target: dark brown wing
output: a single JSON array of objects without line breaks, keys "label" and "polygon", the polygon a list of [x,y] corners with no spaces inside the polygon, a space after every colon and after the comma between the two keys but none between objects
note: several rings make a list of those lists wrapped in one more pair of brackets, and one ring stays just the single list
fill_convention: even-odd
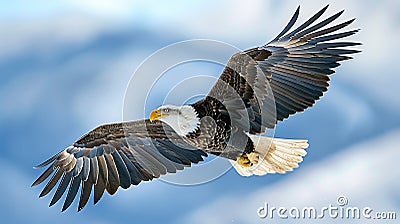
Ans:
[{"label": "dark brown wing", "polygon": [[141,120],[132,122],[109,124],[100,126],[89,132],[73,144],[51,158],[36,167],[41,168],[51,164],[47,169],[31,186],[36,186],[52,176],[41,193],[40,197],[47,195],[55,186],[59,180],[61,180],[51,201],[50,206],[55,204],[65,192],[69,188],[62,210],[66,210],[71,205],[77,194],[81,185],[82,187],[78,209],[79,212],[86,204],[94,187],[94,204],[99,201],[105,190],[111,195],[115,193],[119,187],[126,189],[143,181],[147,181],[165,174],[175,172],[203,160],[203,156],[208,156],[205,152],[194,148],[185,143],[168,125],[158,121]]},{"label": "dark brown wing", "polygon": [[[328,5],[293,31],[289,32],[297,20],[299,13],[299,7],[283,31],[271,42],[261,47],[250,49],[232,56],[217,82],[227,83],[234,88],[243,101],[249,114],[251,133],[263,133],[266,127],[274,127],[277,121],[281,121],[295,113],[303,111],[314,104],[327,90],[330,75],[334,73],[333,68],[340,66],[339,62],[350,59],[347,55],[357,53],[357,50],[346,49],[346,47],[358,45],[360,43],[333,41],[356,34],[359,30],[354,30],[342,32],[336,32],[352,23],[354,19],[326,28],[331,23],[341,15],[342,11],[316,24],[312,25],[326,10]],[[217,83],[209,93],[213,95],[223,95]],[[242,125],[243,116],[234,122]],[[224,103],[229,103],[230,96],[225,96]],[[271,118],[274,114],[276,108],[276,119]]]}]

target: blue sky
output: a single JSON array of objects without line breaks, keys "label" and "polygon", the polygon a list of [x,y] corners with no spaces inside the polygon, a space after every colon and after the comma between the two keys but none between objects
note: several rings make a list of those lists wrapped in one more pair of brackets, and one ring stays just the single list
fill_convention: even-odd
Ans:
[{"label": "blue sky", "polygon": [[[247,2],[236,0],[191,2],[187,1],[76,1],[43,1],[7,1],[0,4],[0,102],[0,135],[2,144],[0,158],[0,172],[3,182],[0,187],[2,221],[18,223],[42,223],[56,220],[60,223],[97,223],[134,222],[197,223],[266,223],[257,217],[256,210],[267,201],[277,206],[322,206],[334,202],[339,195],[346,195],[351,205],[368,206],[380,211],[400,211],[400,174],[397,167],[399,157],[398,142],[400,135],[400,110],[399,89],[400,77],[397,71],[398,40],[400,36],[400,3],[396,1],[342,1],[257,1]],[[362,42],[363,53],[355,55],[355,59],[344,63],[332,77],[328,93],[312,108],[278,125],[275,131],[277,137],[309,139],[310,145],[307,156],[298,169],[285,175],[272,175],[248,178],[241,177],[233,170],[208,183],[194,186],[176,186],[157,180],[126,190],[119,190],[115,196],[105,195],[97,206],[88,204],[82,212],[76,213],[76,203],[66,212],[60,213],[62,203],[48,208],[50,197],[38,198],[42,186],[31,189],[30,184],[42,172],[31,168],[70,144],[83,134],[99,124],[123,120],[124,94],[133,73],[146,58],[159,49],[175,42],[193,39],[211,39],[225,42],[242,49],[264,44],[279,33],[297,7],[301,5],[300,22],[328,3],[330,4],[327,15],[346,9],[342,19],[358,18],[351,28],[361,28],[361,32],[350,39]],[[159,106],[165,93],[161,86],[172,86],[181,79],[201,74],[217,77],[220,67],[206,64],[200,68],[177,71],[178,77],[161,80],[159,92],[155,91],[149,106]],[[145,116],[140,113],[136,113],[137,119]]]}]

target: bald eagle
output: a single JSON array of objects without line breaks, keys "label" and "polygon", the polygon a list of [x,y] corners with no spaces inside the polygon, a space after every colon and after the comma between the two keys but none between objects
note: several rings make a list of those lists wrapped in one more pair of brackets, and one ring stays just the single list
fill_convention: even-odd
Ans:
[{"label": "bald eagle", "polygon": [[172,173],[200,162],[209,154],[227,158],[241,176],[262,175],[269,173],[283,173],[295,169],[306,154],[307,140],[293,140],[272,138],[259,135],[296,112],[300,112],[313,105],[328,89],[329,75],[334,73],[333,68],[339,66],[339,62],[350,59],[349,55],[360,51],[347,48],[360,43],[334,41],[355,34],[358,30],[336,32],[352,23],[354,19],[332,26],[326,27],[343,14],[343,10],[320,22],[316,22],[326,10],[326,6],[297,28],[292,29],[299,15],[299,7],[283,31],[267,44],[234,54],[230,59],[219,78],[206,97],[192,104],[183,106],[163,105],[150,113],[150,119],[101,125],[84,135],[71,145],[36,167],[39,168],[49,166],[31,186],[37,185],[50,178],[39,197],[45,196],[59,183],[49,206],[54,205],[69,188],[62,210],[66,210],[72,203],[81,187],[78,211],[84,208],[94,188],[94,205],[99,201],[105,190],[111,195],[115,193],[119,187],[126,189],[143,181],[148,181],[168,173]]}]

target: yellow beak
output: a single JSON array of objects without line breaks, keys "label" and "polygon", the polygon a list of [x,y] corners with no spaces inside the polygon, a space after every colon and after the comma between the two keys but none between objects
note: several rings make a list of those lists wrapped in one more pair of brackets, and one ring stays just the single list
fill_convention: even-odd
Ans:
[{"label": "yellow beak", "polygon": [[150,118],[149,116],[150,121],[159,120],[157,119],[161,118],[161,114],[159,110],[157,109],[158,110],[153,110],[150,114]]}]

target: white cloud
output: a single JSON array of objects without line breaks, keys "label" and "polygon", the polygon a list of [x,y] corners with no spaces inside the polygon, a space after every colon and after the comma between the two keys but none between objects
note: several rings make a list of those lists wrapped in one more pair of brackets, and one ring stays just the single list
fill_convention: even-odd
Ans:
[{"label": "white cloud", "polygon": [[[400,155],[398,148],[398,140],[400,136],[400,129],[375,139],[358,144],[331,157],[310,165],[301,167],[282,181],[246,194],[220,197],[190,214],[181,223],[259,223],[267,221],[260,219],[257,215],[257,209],[267,203],[271,206],[279,207],[284,206],[289,208],[295,206],[301,207],[306,206],[314,206],[319,209],[324,206],[337,205],[336,198],[343,195],[348,198],[349,206],[370,207],[376,211],[399,211],[398,203],[400,196],[398,190],[400,186],[400,171],[398,167],[398,159]],[[287,221],[276,218],[273,222]],[[365,219],[359,222],[364,223]],[[333,221],[328,219],[323,221]]]}]

